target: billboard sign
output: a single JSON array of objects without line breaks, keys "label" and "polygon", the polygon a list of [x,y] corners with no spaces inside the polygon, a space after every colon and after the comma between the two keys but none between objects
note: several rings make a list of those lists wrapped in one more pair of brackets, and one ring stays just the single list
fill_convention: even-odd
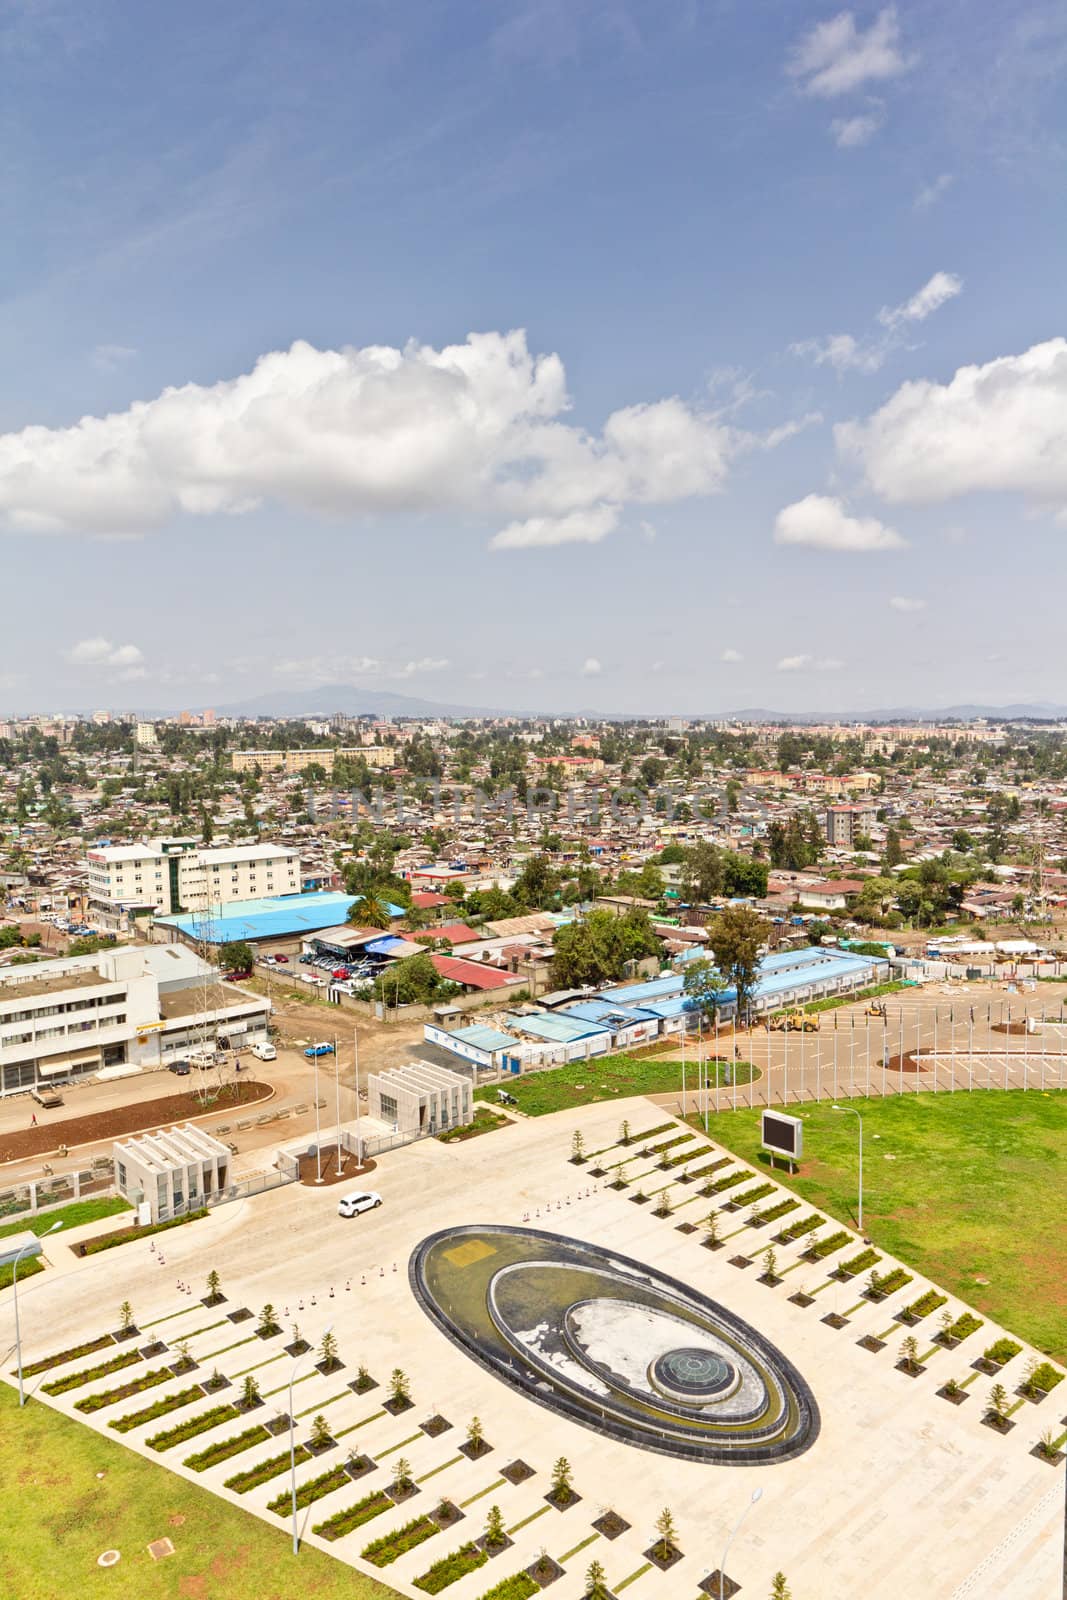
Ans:
[{"label": "billboard sign", "polygon": [[801,1119],[772,1110],[763,1110],[761,1117],[761,1142],[764,1149],[776,1155],[781,1155],[794,1162],[801,1160],[803,1153],[803,1124]]}]

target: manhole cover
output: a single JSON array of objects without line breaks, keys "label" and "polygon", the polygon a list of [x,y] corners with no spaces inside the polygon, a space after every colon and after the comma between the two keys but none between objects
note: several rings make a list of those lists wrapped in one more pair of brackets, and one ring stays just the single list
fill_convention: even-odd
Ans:
[{"label": "manhole cover", "polygon": [[118,1563],[120,1559],[120,1552],[115,1549],[104,1551],[97,1559],[97,1566],[104,1568],[108,1568],[112,1567]]},{"label": "manhole cover", "polygon": [[175,1553],[175,1548],[169,1537],[164,1537],[151,1542],[147,1547],[149,1553],[154,1560],[158,1560]]}]

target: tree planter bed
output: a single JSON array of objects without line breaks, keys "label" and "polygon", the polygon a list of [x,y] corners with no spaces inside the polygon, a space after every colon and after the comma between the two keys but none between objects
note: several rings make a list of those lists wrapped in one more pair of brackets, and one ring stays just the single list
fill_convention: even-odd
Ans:
[{"label": "tree planter bed", "polygon": [[835,1312],[827,1315],[820,1319],[822,1323],[836,1330],[842,1329],[848,1325],[849,1319]]},{"label": "tree planter bed", "polygon": [[894,1366],[895,1370],[913,1379],[919,1377],[925,1370],[924,1365],[918,1361],[910,1362],[905,1358],[895,1363]]},{"label": "tree planter bed", "polygon": [[969,1392],[961,1387],[955,1393],[950,1393],[944,1385],[936,1391],[938,1396],[943,1399],[956,1406],[960,1405],[970,1398]]},{"label": "tree planter bed", "polygon": [[277,1416],[262,1424],[269,1437],[277,1437],[290,1430],[291,1420],[288,1414]]},{"label": "tree planter bed", "polygon": [[698,1584],[698,1588],[714,1600],[718,1600],[721,1594],[724,1600],[730,1600],[740,1591],[741,1585],[726,1575],[721,1575],[719,1569],[715,1569],[708,1577]]},{"label": "tree planter bed", "polygon": [[354,1459],[346,1461],[344,1469],[351,1480],[356,1481],[375,1469],[376,1463],[371,1457],[361,1454]]},{"label": "tree planter bed", "polygon": [[124,1433],[193,1402],[203,1397],[203,1391],[198,1384],[164,1399],[145,1409],[111,1421],[108,1426],[119,1432]]},{"label": "tree planter bed", "polygon": [[241,1307],[230,1313],[226,1314],[227,1318],[231,1323],[237,1324],[252,1319],[253,1313],[249,1308]]},{"label": "tree planter bed", "polygon": [[429,1513],[442,1530],[449,1528],[459,1521],[464,1519],[465,1513],[450,1500],[442,1499],[434,1510]]},{"label": "tree planter bed", "polygon": [[318,1457],[323,1455],[336,1447],[337,1442],[334,1438],[330,1437],[319,1443],[314,1442],[309,1438],[305,1443],[305,1447],[311,1456]]},{"label": "tree planter bed", "polygon": [[364,1559],[376,1567],[381,1568],[389,1565],[413,1548],[430,1538],[439,1534],[441,1530],[436,1522],[427,1516],[420,1516],[394,1532],[368,1544],[361,1553]]},{"label": "tree planter bed", "polygon": [[158,1339],[140,1348],[139,1353],[144,1359],[149,1359],[163,1353],[168,1348],[163,1340]]},{"label": "tree planter bed", "polygon": [[705,1239],[702,1244],[705,1249],[715,1251],[724,1248],[724,1241],[717,1239],[713,1240],[709,1239]]},{"label": "tree planter bed", "polygon": [[428,1594],[436,1594],[469,1573],[486,1564],[488,1558],[484,1551],[474,1542],[468,1542],[434,1564],[423,1574],[414,1580],[414,1587]]},{"label": "tree planter bed", "polygon": [[491,1545],[484,1535],[476,1541],[477,1547],[484,1552],[487,1557],[492,1559],[502,1554],[508,1549],[513,1547],[514,1541],[507,1536],[501,1541]]},{"label": "tree planter bed", "polygon": [[784,1280],[781,1276],[764,1273],[759,1275],[757,1281],[762,1284],[768,1287],[775,1288],[781,1285]]},{"label": "tree planter bed", "polygon": [[387,1485],[386,1492],[395,1504],[401,1504],[410,1499],[421,1492],[419,1487],[410,1479],[403,1487],[393,1484]]},{"label": "tree planter bed", "polygon": [[606,1539],[613,1540],[629,1529],[631,1525],[617,1513],[609,1510],[592,1523],[592,1527]]},{"label": "tree planter bed", "polygon": [[682,1559],[683,1553],[677,1546],[670,1544],[664,1549],[661,1544],[657,1543],[643,1552],[645,1559],[649,1561],[662,1572],[666,1572]]},{"label": "tree planter bed", "polygon": [[473,1442],[469,1440],[458,1446],[459,1452],[472,1461],[480,1459],[492,1451],[493,1447],[485,1438]]},{"label": "tree planter bed", "polygon": [[32,1377],[55,1367],[94,1353],[102,1349],[112,1346],[115,1342],[111,1334],[107,1333],[95,1339],[82,1344],[56,1353],[23,1367],[24,1377]]},{"label": "tree planter bed", "polygon": [[[545,1562],[538,1561],[526,1569],[522,1576],[531,1580],[533,1587],[529,1589],[514,1589],[515,1600],[522,1596],[527,1596],[549,1586],[564,1575],[564,1568],[551,1557],[546,1557]],[[497,1592],[491,1589],[481,1600],[489,1600]],[[503,1596],[504,1585],[497,1586]],[[513,1600],[510,1590],[506,1600]]]},{"label": "tree planter bed", "polygon": [[798,1291],[788,1297],[790,1302],[800,1307],[805,1308],[813,1304],[815,1300],[813,1296],[802,1291]]},{"label": "tree planter bed", "polygon": [[[323,1360],[314,1364],[317,1372],[324,1376],[331,1375],[344,1369],[346,1364],[339,1358],[335,1357],[331,1360]],[[404,1405],[403,1410],[412,1403],[409,1401]]]},{"label": "tree planter bed", "polygon": [[684,1222],[676,1226],[676,1230],[685,1235],[689,1235],[697,1231],[697,1225],[690,1222]]},{"label": "tree planter bed", "polygon": [[172,1428],[152,1436],[145,1441],[149,1448],[159,1451],[164,1451],[216,1426],[225,1421],[235,1420],[237,1416],[236,1409],[228,1404],[212,1408],[206,1412],[190,1418]]},{"label": "tree planter bed", "polygon": [[85,1384],[110,1375],[114,1372],[133,1365],[142,1359],[140,1352],[129,1351],[93,1368],[73,1372],[42,1385],[43,1392],[50,1395],[59,1395]]},{"label": "tree planter bed", "polygon": [[565,1500],[561,1500],[551,1491],[544,1496],[545,1501],[555,1509],[561,1512],[565,1512],[581,1502],[583,1497],[572,1489]]},{"label": "tree planter bed", "polygon": [[112,1389],[86,1396],[75,1403],[75,1409],[84,1414],[92,1414],[108,1406],[171,1380],[174,1375],[168,1367],[149,1370],[136,1379]]},{"label": "tree planter bed", "polygon": [[313,1527],[314,1532],[330,1542],[340,1538],[384,1512],[393,1509],[393,1502],[382,1490],[378,1490]]},{"label": "tree planter bed", "polygon": [[640,1193],[629,1196],[630,1202],[639,1205],[643,1205],[648,1203],[650,1197]]},{"label": "tree planter bed", "polygon": [[446,1431],[450,1430],[452,1425],[442,1414],[435,1414],[420,1425],[420,1430],[429,1437],[434,1438],[438,1437]]},{"label": "tree planter bed", "polygon": [[212,1394],[220,1392],[231,1387],[231,1381],[222,1374],[218,1374],[207,1379],[202,1382],[202,1386],[206,1394]]},{"label": "tree planter bed", "polygon": [[[242,1471],[227,1479],[224,1486],[242,1495],[290,1468],[290,1453],[286,1451]],[[298,1445],[295,1454],[296,1465],[310,1459],[303,1446]]]},{"label": "tree planter bed", "polygon": [[741,1255],[736,1255],[733,1257],[729,1258],[729,1264],[741,1270],[751,1267],[753,1263],[750,1259]]},{"label": "tree planter bed", "polygon": [[1039,1443],[1029,1452],[1032,1456],[1050,1466],[1058,1466],[1064,1459],[1064,1450],[1046,1452]]},{"label": "tree planter bed", "polygon": [[521,1459],[517,1459],[501,1469],[501,1476],[514,1486],[517,1486],[534,1476],[534,1469]]},{"label": "tree planter bed", "polygon": [[200,1303],[207,1308],[213,1308],[227,1301],[227,1296],[219,1291],[218,1293],[209,1295],[202,1298]]},{"label": "tree planter bed", "polygon": [[311,1349],[310,1343],[306,1340],[302,1338],[301,1339],[291,1342],[284,1347],[286,1353],[294,1359],[304,1354]]},{"label": "tree planter bed", "polygon": [[1011,1419],[999,1419],[987,1414],[982,1419],[982,1425],[1001,1435],[1007,1435],[1016,1425]]},{"label": "tree planter bed", "polygon": [[886,1341],[879,1339],[872,1335],[866,1335],[857,1341],[858,1346],[872,1353],[877,1353],[886,1347]]},{"label": "tree planter bed", "polygon": [[366,1379],[357,1378],[349,1382],[348,1387],[353,1393],[358,1394],[368,1393],[379,1386],[378,1382],[368,1375]]}]

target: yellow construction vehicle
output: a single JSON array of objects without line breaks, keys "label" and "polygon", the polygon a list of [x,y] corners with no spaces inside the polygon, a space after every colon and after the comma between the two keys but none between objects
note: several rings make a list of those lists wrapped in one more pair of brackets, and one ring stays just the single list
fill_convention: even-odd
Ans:
[{"label": "yellow construction vehicle", "polygon": [[865,1016],[885,1019],[887,1014],[885,1002],[872,1001],[866,1009]]},{"label": "yellow construction vehicle", "polygon": [[769,1016],[766,1020],[766,1026],[769,1031],[784,1031],[789,1025],[789,1018],[783,1013],[777,1013]]},{"label": "yellow construction vehicle", "polygon": [[785,1025],[790,1031],[819,1031],[819,1018],[817,1014],[810,1014],[797,1010],[788,1015]]}]

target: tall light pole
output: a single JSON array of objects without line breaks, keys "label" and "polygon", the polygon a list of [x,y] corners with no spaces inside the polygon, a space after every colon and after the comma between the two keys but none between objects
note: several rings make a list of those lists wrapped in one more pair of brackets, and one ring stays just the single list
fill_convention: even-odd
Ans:
[{"label": "tall light pole", "polygon": [[342,1174],[341,1147],[341,1068],[337,1037],[334,1035],[335,1090],[336,1144],[336,1176],[340,1178]]},{"label": "tall light pole", "polygon": [[834,1104],[831,1109],[835,1112],[844,1112],[856,1115],[859,1125],[859,1179],[858,1202],[858,1226],[861,1236],[864,1232],[863,1217],[863,1128],[862,1115],[853,1107]]},{"label": "tall light pole", "polygon": [[[33,1247],[33,1242],[28,1242],[16,1255],[13,1265],[13,1295],[18,1379],[19,1407],[25,1406],[25,1398],[23,1377],[21,1343],[17,1291],[17,1276],[19,1263],[23,1255]],[[40,1238],[46,1237],[60,1229],[63,1225],[62,1220],[57,1220]]]},{"label": "tall light pole", "polygon": [[317,1171],[316,1183],[320,1185],[323,1181],[321,1150],[321,1132],[319,1110],[319,1090],[318,1069],[319,1053],[318,1044],[313,1045],[314,1053],[314,1085]]},{"label": "tall light pole", "polygon": [[748,1513],[755,1504],[761,1499],[763,1491],[758,1485],[752,1492],[749,1503],[745,1507],[731,1531],[724,1550],[719,1570],[719,1600],[725,1600],[725,1571],[728,1552]]},{"label": "tall light pole", "polygon": [[[295,1443],[295,1424],[293,1390],[296,1372],[301,1360],[310,1352],[306,1351],[292,1359],[288,1386],[290,1446],[292,1529],[292,1547],[294,1556],[299,1553],[299,1541],[297,1519],[297,1501]],[[322,1339],[332,1331],[332,1322],[323,1332]]]}]

